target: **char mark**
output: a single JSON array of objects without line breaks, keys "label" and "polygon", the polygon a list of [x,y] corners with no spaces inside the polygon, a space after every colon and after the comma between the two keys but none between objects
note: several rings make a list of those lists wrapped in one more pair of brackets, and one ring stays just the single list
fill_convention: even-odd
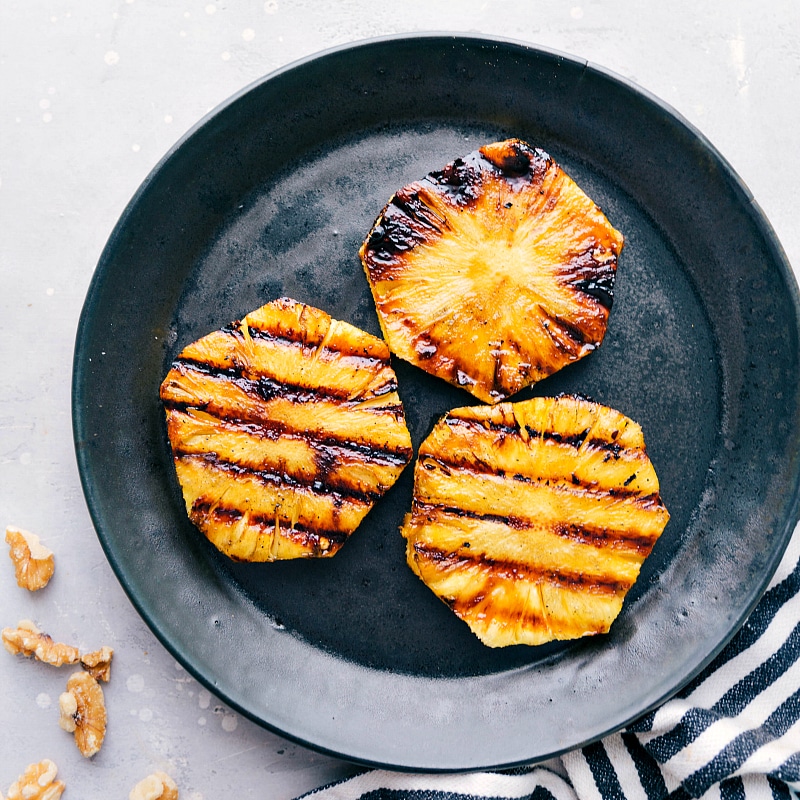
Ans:
[{"label": "char mark", "polygon": [[513,140],[482,148],[477,154],[482,160],[484,165],[488,164],[490,169],[510,182],[523,181],[532,185],[541,184],[545,174],[552,167],[556,167],[555,163],[547,153],[539,148],[532,148],[524,142],[517,140]]},{"label": "char mark", "polygon": [[[349,534],[345,531],[313,528],[298,522],[290,526],[287,520],[279,520],[282,535],[312,545],[319,544],[319,540],[323,538],[329,540],[334,547],[340,547],[346,540]],[[241,520],[244,514],[239,508],[216,505],[206,498],[200,498],[192,505],[192,513],[206,518],[210,517],[223,524],[232,525]],[[275,518],[259,514],[247,513],[248,523],[260,527],[266,534],[275,530]]]},{"label": "char mark", "polygon": [[441,170],[431,172],[425,180],[433,185],[435,191],[444,193],[453,204],[459,207],[466,207],[476,202],[480,194],[481,177],[481,170],[486,167],[486,161],[476,152],[462,158],[456,159]]},{"label": "char mark", "polygon": [[[526,424],[525,431],[529,438],[551,441],[578,449],[585,445],[590,448],[604,451],[608,453],[609,458],[619,459],[623,453],[638,454],[638,450],[627,448],[615,441],[607,441],[596,437],[588,438],[590,431],[589,427],[580,432],[570,433],[538,429]],[[521,436],[520,426],[494,422],[488,419],[483,420],[467,419],[450,415],[444,421],[451,427],[463,426],[479,433],[489,431],[508,435]]]},{"label": "char mark", "polygon": [[413,184],[398,191],[391,202],[406,218],[410,220],[415,230],[419,229],[417,238],[423,240],[432,234],[441,234],[443,229],[448,226],[447,220],[431,209],[420,196],[421,184]]},{"label": "char mark", "polygon": [[379,280],[390,276],[392,266],[406,254],[418,245],[441,233],[446,221],[435,215],[421,199],[413,184],[398,191],[389,202],[370,232],[365,253],[372,279]]},{"label": "char mark", "polygon": [[[567,352],[572,352],[572,348],[562,339],[565,338],[578,348],[586,343],[586,337],[582,330],[568,322],[558,315],[549,314],[543,307],[541,310],[545,318],[543,325],[550,338],[558,349]],[[555,335],[555,331],[563,335],[563,337]]]},{"label": "char mark", "polygon": [[585,294],[591,296],[596,300],[606,309],[610,311],[613,304],[613,280],[609,281],[603,278],[596,279],[585,279],[573,285]]},{"label": "char mark", "polygon": [[450,458],[435,457],[428,454],[421,454],[421,467],[431,470],[436,465],[448,476],[452,475],[452,471],[456,470],[474,475],[486,475],[504,479],[509,479],[529,485],[547,486],[554,492],[588,495],[597,498],[605,496],[625,499],[638,504],[645,508],[650,507],[653,495],[642,495],[640,490],[628,488],[635,475],[630,477],[620,486],[602,487],[596,482],[584,481],[573,472],[566,474],[554,474],[539,476],[525,475],[519,472],[510,473],[480,459]]},{"label": "char mark", "polygon": [[469,419],[449,414],[444,420],[447,425],[452,428],[457,427],[464,427],[480,433],[487,431],[491,431],[511,435],[519,435],[519,429],[517,425],[509,425],[492,421],[488,419]]},{"label": "char mark", "polygon": [[[376,371],[381,367],[386,366],[390,363],[388,359],[368,355],[357,349],[343,349],[334,347],[328,341],[324,344],[308,341],[304,330],[283,329],[279,332],[267,329],[262,329],[248,325],[247,330],[251,339],[267,341],[286,346],[299,346],[314,351],[318,350],[342,357],[355,358],[367,365],[372,365],[372,369]],[[242,329],[242,322],[237,320],[220,328],[220,332],[237,339],[244,340]]]},{"label": "char mark", "polygon": [[319,475],[306,477],[295,475],[289,475],[285,472],[274,472],[268,469],[255,469],[220,458],[216,453],[192,453],[176,448],[173,453],[176,460],[201,462],[211,468],[230,475],[234,478],[253,478],[263,484],[290,491],[305,491],[320,496],[327,496],[332,498],[335,504],[340,505],[345,501],[357,505],[371,505],[381,496],[381,492],[365,492],[351,486],[337,485],[321,480]]},{"label": "char mark", "polygon": [[599,264],[595,262],[590,252],[573,264],[576,280],[571,284],[574,288],[593,298],[609,312],[612,308],[614,296],[613,292],[615,283],[616,273],[615,261]]},{"label": "char mark", "polygon": [[638,534],[634,531],[619,531],[593,526],[587,526],[570,523],[566,523],[557,526],[554,530],[561,537],[582,544],[586,544],[601,548],[634,552],[644,558],[650,553],[655,543],[653,538]]},{"label": "char mark", "polygon": [[592,575],[581,572],[571,572],[567,570],[551,570],[527,563],[514,561],[509,559],[496,559],[478,553],[464,552],[455,553],[427,546],[418,542],[413,545],[415,556],[419,559],[430,561],[443,570],[477,567],[491,573],[496,578],[507,580],[525,580],[535,583],[547,583],[562,588],[607,595],[618,595],[626,593],[630,589],[631,583],[608,575]]},{"label": "char mark", "polygon": [[541,439],[567,445],[575,449],[580,449],[583,445],[590,431],[589,427],[580,432],[572,433],[562,433],[557,431],[547,430],[538,430],[534,429],[530,426],[525,426],[526,431],[531,438],[541,438]]},{"label": "char mark", "polygon": [[316,449],[322,448],[338,450],[347,455],[356,455],[367,463],[389,466],[405,466],[411,459],[413,452],[411,447],[389,448],[378,448],[367,442],[359,442],[337,437],[330,434],[318,435],[314,431],[302,430],[298,431],[276,420],[259,416],[244,418],[240,412],[233,414],[226,408],[212,408],[172,401],[164,401],[165,408],[170,411],[187,413],[195,409],[210,412],[222,423],[254,436],[259,436],[275,440],[283,435],[303,439]]},{"label": "char mark", "polygon": [[504,175],[513,178],[520,178],[529,174],[531,170],[531,157],[533,154],[529,148],[524,147],[518,142],[513,142],[498,152],[498,148],[493,149],[494,156],[490,162],[492,165]]},{"label": "char mark", "polygon": [[[228,380],[246,393],[267,402],[276,398],[282,398],[294,403],[310,403],[322,400],[333,400],[345,403],[350,402],[350,393],[344,388],[338,389],[334,387],[309,387],[278,381],[266,376],[261,376],[256,379],[245,377],[241,368],[237,366],[223,367],[216,367],[205,362],[179,357],[173,364],[173,368],[180,372],[188,370],[200,373],[216,379]],[[397,390],[397,382],[390,380],[377,389],[373,396],[382,396]]]},{"label": "char mark", "polygon": [[309,440],[315,451],[318,464],[325,464],[327,471],[331,469],[334,462],[342,458],[356,456],[365,463],[381,466],[396,467],[403,467],[409,462],[413,454],[411,447],[394,450],[381,449],[367,444],[341,441],[328,437]]},{"label": "char mark", "polygon": [[[634,531],[609,529],[603,527],[570,523],[561,523],[547,529],[562,538],[578,543],[597,547],[636,553],[645,556],[652,550],[656,540]],[[479,521],[504,525],[515,530],[527,530],[538,526],[535,521],[516,515],[510,516],[476,512],[442,504],[415,501],[414,514],[431,520],[441,515],[459,516]]]}]

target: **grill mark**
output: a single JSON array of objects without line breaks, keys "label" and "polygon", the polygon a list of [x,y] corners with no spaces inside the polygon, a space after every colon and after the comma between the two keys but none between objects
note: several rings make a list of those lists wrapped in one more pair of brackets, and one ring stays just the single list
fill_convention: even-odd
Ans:
[{"label": "grill mark", "polygon": [[626,594],[633,582],[618,580],[610,576],[541,569],[528,564],[502,559],[488,558],[484,556],[461,553],[455,553],[425,546],[416,541],[413,546],[415,556],[433,563],[438,567],[445,570],[476,566],[490,572],[495,579],[508,580],[528,579],[533,582],[545,582],[564,589],[576,589],[592,593],[611,595]]},{"label": "grill mark", "polygon": [[591,252],[586,252],[575,258],[570,265],[573,271],[573,280],[570,285],[575,289],[591,297],[609,312],[613,306],[616,271],[616,255],[606,263],[598,263]]},{"label": "grill mark", "polygon": [[[214,407],[214,416],[227,424],[235,425],[256,434],[276,439],[283,435],[289,435],[304,439],[312,446],[338,447],[345,451],[362,455],[367,460],[374,460],[378,463],[385,461],[393,465],[406,465],[414,454],[412,448],[401,447],[396,449],[380,448],[346,439],[329,434],[323,436],[317,435],[310,431],[299,431],[279,421],[258,416],[248,419],[226,415],[227,409]],[[172,402],[164,402],[168,410],[185,412],[198,407],[188,403]],[[208,410],[210,405],[199,410]]]},{"label": "grill mark", "polygon": [[[617,442],[594,437],[588,439],[589,427],[581,432],[573,434],[560,433],[556,431],[539,430],[527,425],[524,429],[530,438],[539,438],[545,440],[568,445],[576,449],[584,445],[596,449],[607,451],[612,458],[619,459],[623,453],[634,454],[638,457],[643,451],[639,448],[626,447]],[[488,419],[480,420],[449,416],[444,420],[450,427],[459,426],[466,427],[480,435],[488,430],[495,432],[516,436],[522,439],[520,426],[498,423]]]},{"label": "grill mark", "polygon": [[[586,334],[579,328],[556,314],[552,314],[543,306],[539,304],[539,310],[544,318],[542,325],[554,347],[560,352],[571,356],[582,347],[597,347],[597,342],[587,341]],[[555,335],[556,330],[572,343],[572,347],[562,340],[562,337]]]},{"label": "grill mark", "polygon": [[[346,541],[349,535],[346,531],[310,527],[299,523],[290,526],[288,521],[281,520],[281,535],[299,542],[304,545],[309,544],[319,546],[321,539],[326,539],[337,549]],[[206,518],[211,518],[222,524],[232,525],[240,521],[244,515],[240,508],[216,505],[204,498],[200,498],[192,505],[192,513],[199,514]],[[261,528],[267,533],[275,531],[275,519],[261,514],[248,513],[248,522]]]},{"label": "grill mark", "polygon": [[[283,382],[263,375],[256,379],[245,377],[242,368],[237,366],[217,367],[202,361],[179,357],[172,363],[172,368],[184,375],[187,370],[203,374],[214,379],[227,380],[235,384],[243,391],[264,401],[268,401],[278,396],[296,403],[305,403],[328,399],[350,402],[350,394],[347,390],[321,386],[309,387]],[[396,379],[390,379],[371,393],[373,397],[379,397],[398,390]]]},{"label": "grill mark", "polygon": [[[422,362],[434,356],[433,363],[437,365],[435,373],[454,384],[472,391],[472,387],[478,386],[494,401],[504,400],[524,387],[529,376],[534,375],[541,379],[553,373],[552,366],[545,363],[526,361],[532,354],[523,352],[521,344],[511,338],[504,338],[501,343],[492,353],[492,374],[491,379],[470,376],[469,372],[471,365],[470,357],[460,352],[450,352],[445,355],[437,353],[437,347],[426,334],[427,341],[421,340],[430,348],[426,351],[420,349],[418,342],[415,342],[415,351]],[[520,357],[521,361],[510,366],[506,357],[510,352]]]},{"label": "grill mark", "polygon": [[449,226],[446,218],[438,214],[420,195],[420,191],[426,192],[424,181],[420,183],[415,183],[401,189],[397,192],[391,202],[409,219],[419,227],[426,229],[434,234],[441,234],[443,229]]},{"label": "grill mark", "polygon": [[[192,372],[204,375],[214,381],[229,382],[255,401],[265,403],[277,398],[283,399],[297,405],[322,401],[334,401],[344,408],[359,409],[363,403],[397,390],[396,380],[391,379],[372,393],[372,397],[363,398],[357,401],[349,399],[350,395],[343,390],[339,392],[332,391],[328,392],[324,389],[295,386],[264,377],[256,381],[243,377],[237,368],[215,368],[203,362],[196,362],[185,359],[173,362],[172,369],[182,376]],[[262,422],[269,421],[261,417],[244,419],[228,414],[229,410],[212,399],[204,403],[190,403],[171,399],[165,396],[166,390],[162,385],[161,396],[162,402],[167,409],[187,410],[189,407],[207,411],[211,407],[218,409],[218,415],[223,419]],[[369,405],[362,409],[376,414],[390,414],[398,421],[404,421],[404,416],[401,402],[397,401],[383,406]],[[181,386],[173,377],[171,384]]]},{"label": "grill mark", "polygon": [[642,495],[640,490],[628,488],[637,473],[628,478],[622,486],[604,488],[582,480],[573,472],[568,475],[554,475],[550,477],[538,478],[516,473],[511,474],[490,464],[478,460],[472,461],[439,458],[426,454],[420,454],[422,468],[431,469],[430,462],[437,464],[449,477],[452,469],[473,475],[494,476],[503,479],[509,479],[532,486],[536,485],[549,487],[554,491],[565,491],[572,494],[578,493],[601,496],[605,495],[629,499],[633,502],[651,497],[651,495]]},{"label": "grill mark", "polygon": [[[545,377],[552,371],[543,363],[529,363],[530,353],[524,353],[519,342],[512,338],[506,336],[492,352],[492,375],[491,380],[480,379],[489,396],[497,400],[505,398],[515,393],[526,384],[520,381],[525,381],[531,374]],[[478,381],[470,377],[461,368],[468,370],[470,366],[470,360],[462,354],[455,352],[452,382],[462,386],[475,385]],[[507,354],[515,354],[520,360],[509,369]]]},{"label": "grill mark", "polygon": [[526,143],[519,140],[511,140],[506,143],[499,143],[481,148],[478,152],[483,159],[491,165],[490,169],[496,170],[500,175],[513,184],[515,179],[526,178],[525,182],[533,186],[542,184],[547,173],[552,170],[555,176],[561,172],[560,168],[546,151],[539,148],[532,148]]},{"label": "grill mark", "polygon": [[[309,342],[306,338],[306,332],[302,329],[293,329],[277,331],[266,329],[258,328],[248,324],[247,329],[251,339],[267,341],[286,346],[300,346],[304,349],[314,352],[324,352],[339,356],[356,359],[380,367],[386,366],[390,363],[388,359],[375,356],[371,356],[353,349],[338,348],[321,340],[317,343]],[[245,340],[242,330],[242,321],[238,320],[220,328],[219,332],[241,341]]]},{"label": "grill mark", "polygon": [[361,251],[362,259],[369,273],[371,280],[376,282],[390,278],[394,269],[403,270],[405,257],[407,253],[433,236],[440,236],[443,227],[447,227],[447,221],[435,214],[419,197],[419,190],[422,184],[414,183],[400,189],[390,200],[374,224]]},{"label": "grill mark", "polygon": [[489,163],[477,150],[465,156],[457,158],[448,164],[443,169],[433,171],[426,176],[425,181],[433,186],[435,191],[444,195],[455,206],[465,208],[472,206],[476,203],[481,193],[481,187],[484,177],[484,172],[490,169]]},{"label": "grill mark", "polygon": [[[230,428],[255,437],[277,441],[282,435],[304,440],[314,451],[322,453],[336,451],[346,456],[357,456],[366,464],[374,464],[380,466],[406,466],[413,455],[413,448],[383,449],[329,435],[323,436],[312,436],[309,431],[297,431],[279,422],[270,420],[251,422],[245,421],[237,417],[227,418],[216,414],[216,420]],[[196,407],[186,403],[165,402],[165,406],[171,411],[185,414]]]},{"label": "grill mark", "polygon": [[582,544],[588,544],[596,547],[632,551],[646,558],[652,550],[658,537],[652,538],[634,533],[615,531],[608,529],[570,523],[557,526],[555,532],[561,537]]},{"label": "grill mark", "polygon": [[[554,322],[567,337],[571,341],[580,347],[582,345],[587,345],[593,347],[597,346],[592,342],[587,342],[586,336],[582,330],[575,325],[573,325],[561,317],[551,314],[546,314],[547,317]],[[553,338],[553,342],[559,349],[563,349],[563,345],[560,345],[559,340]]]},{"label": "grill mark", "polygon": [[360,445],[348,442],[344,443],[331,440],[316,440],[311,444],[322,464],[323,459],[330,468],[335,466],[338,458],[356,455],[362,459],[364,463],[378,466],[397,467],[404,467],[410,460],[413,454],[412,447],[401,451],[380,450],[367,445]]},{"label": "grill mark", "polygon": [[417,356],[422,361],[427,361],[437,354],[437,346],[430,336],[429,332],[423,332],[414,338],[413,343],[413,349]]},{"label": "grill mark", "polygon": [[608,311],[612,308],[614,296],[613,293],[613,279],[609,280],[607,277],[602,276],[598,278],[586,279],[573,284],[574,288],[597,301],[600,305]]},{"label": "grill mark", "polygon": [[253,477],[265,485],[270,485],[286,491],[306,490],[315,495],[332,498],[335,506],[340,506],[346,502],[356,505],[371,505],[381,496],[381,492],[363,492],[352,487],[334,486],[317,477],[307,480],[301,477],[275,473],[268,470],[257,470],[219,458],[216,453],[189,453],[177,448],[173,452],[176,460],[201,462],[210,467],[231,475],[235,478]]},{"label": "grill mark", "polygon": [[[604,528],[573,523],[560,523],[546,529],[564,539],[597,547],[636,553],[646,557],[655,545],[658,537],[650,537],[634,532]],[[443,504],[414,501],[414,515],[421,514],[430,520],[444,514],[504,525],[515,530],[528,530],[535,527],[535,522],[516,515],[491,514],[476,512]]]},{"label": "grill mark", "polygon": [[519,142],[514,142],[500,152],[496,152],[499,148],[486,148],[482,154],[485,159],[496,168],[501,175],[507,178],[518,178],[528,176],[531,171],[531,158],[534,154],[527,147],[523,148]]}]

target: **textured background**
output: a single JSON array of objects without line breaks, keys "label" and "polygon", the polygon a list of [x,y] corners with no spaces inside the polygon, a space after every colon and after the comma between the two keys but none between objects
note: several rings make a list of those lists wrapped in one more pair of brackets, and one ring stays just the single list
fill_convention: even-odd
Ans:
[{"label": "textured background", "polygon": [[5,0],[0,7],[0,345],[4,374],[0,401],[0,528],[11,523],[34,531],[57,552],[57,573],[47,590],[32,596],[16,587],[10,565],[0,567],[0,627],[28,616],[56,637],[88,649],[110,643],[116,650],[112,681],[105,690],[110,717],[107,744],[92,762],[84,761],[57,722],[57,701],[67,674],[0,653],[0,791],[4,791],[28,763],[47,757],[55,760],[73,798],[122,797],[152,769],[165,769],[179,782],[182,797],[197,800],[226,796],[289,798],[350,772],[350,767],[287,742],[239,717],[182,671],[137,616],[111,572],[92,529],[79,484],[71,440],[70,385],[74,335],[86,289],[105,241],[128,200],[161,156],[210,109],[247,84],[274,69],[328,47],[373,36],[418,31],[479,32],[537,44],[597,63],[635,82],[673,106],[711,140],[743,178],[774,227],[792,264],[800,268],[800,159],[796,158],[800,123],[800,10],[794,0],[650,4],[615,0],[568,3],[519,0],[416,0],[393,6],[368,2],[145,0],[75,2]]}]

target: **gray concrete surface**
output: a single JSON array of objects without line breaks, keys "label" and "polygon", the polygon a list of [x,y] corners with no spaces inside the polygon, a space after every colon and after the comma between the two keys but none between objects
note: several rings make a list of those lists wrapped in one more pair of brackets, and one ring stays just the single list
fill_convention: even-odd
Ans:
[{"label": "gray concrete surface", "polygon": [[170,772],[179,784],[182,798],[291,798],[350,772],[349,765],[298,747],[238,716],[186,674],[143,624],[117,582],[94,534],[80,487],[71,438],[70,387],[73,342],[82,302],[102,247],[127,201],[164,152],[208,110],[253,80],[285,64],[331,46],[378,35],[435,30],[480,32],[530,42],[593,61],[635,82],[673,106],[711,140],[745,180],[774,227],[793,265],[800,266],[800,102],[800,9],[795,0],[644,3],[621,0],[463,0],[413,0],[392,5],[356,0],[325,2],[301,0],[5,0],[0,6],[0,321],[0,527],[11,523],[35,531],[56,553],[58,568],[50,587],[34,596],[18,589],[0,553],[0,627],[31,617],[55,637],[90,648],[109,643],[116,651],[112,680],[106,691],[109,714],[108,737],[101,753],[86,761],[57,723],[57,701],[67,674],[0,653],[0,789],[3,793],[28,763],[47,757],[57,762],[71,798],[127,797],[130,787],[155,768]]}]

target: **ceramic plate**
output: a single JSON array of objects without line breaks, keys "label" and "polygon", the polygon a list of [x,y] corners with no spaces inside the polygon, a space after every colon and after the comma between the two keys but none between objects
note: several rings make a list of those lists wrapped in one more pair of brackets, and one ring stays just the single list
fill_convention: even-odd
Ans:
[{"label": "ceramic plate", "polygon": [[[140,614],[167,648],[198,680],[242,714],[300,743],[358,762],[412,770],[467,770],[531,763],[590,741],[619,728],[669,697],[721,649],[757,602],[779,561],[798,516],[798,291],[780,246],[745,186],[708,141],[664,104],[600,67],[522,44],[466,36],[426,35],[370,41],[334,50],[287,67],[253,84],[211,113],[167,154],[131,200],[101,256],[79,323],[74,367],[73,410],[76,451],[87,502],[108,559]],[[356,251],[392,191],[486,142],[516,136],[548,151],[601,207],[625,237],[607,336],[600,350],[520,396],[577,392],[616,408],[641,423],[671,519],[609,635],[540,647],[485,648],[407,568],[398,527],[411,497],[411,467],[333,560],[237,565],[214,550],[187,520],[171,462],[157,389],[182,346],[279,296],[294,297],[378,335],[380,327]],[[469,395],[398,361],[398,381],[415,447],[447,409],[475,402]]]}]

